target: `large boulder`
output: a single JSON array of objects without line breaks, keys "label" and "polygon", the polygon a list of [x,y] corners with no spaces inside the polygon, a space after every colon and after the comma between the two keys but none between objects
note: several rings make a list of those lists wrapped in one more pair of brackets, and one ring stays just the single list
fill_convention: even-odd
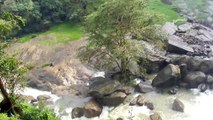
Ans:
[{"label": "large boulder", "polygon": [[201,71],[205,73],[211,73],[213,69],[213,60],[203,60],[200,65],[200,67],[199,65],[200,71]]},{"label": "large boulder", "polygon": [[131,93],[133,90],[131,88],[127,87],[122,87],[119,81],[114,80],[104,79],[103,78],[98,81],[93,82],[90,86],[90,88],[89,95],[91,96],[102,105],[109,106],[117,106],[123,102],[127,95]]},{"label": "large boulder", "polygon": [[140,83],[138,84],[138,88],[139,92],[144,93],[148,93],[154,91],[154,89],[151,84],[152,83],[145,82]]},{"label": "large boulder", "polygon": [[168,41],[168,47],[167,51],[171,53],[184,54],[188,53],[188,52],[192,53],[194,52],[193,48],[190,47],[187,43],[183,41],[184,40],[179,37],[174,35],[171,36],[169,36]]},{"label": "large boulder", "polygon": [[169,64],[169,65],[164,68],[164,69],[159,72],[157,76],[156,76],[152,82],[152,85],[155,87],[167,87],[174,86],[176,84],[178,79],[179,79],[180,75],[180,70],[179,66],[171,64]]},{"label": "large boulder", "polygon": [[206,76],[203,72],[197,71],[191,71],[193,72],[189,72],[183,80],[183,81],[188,83],[190,88],[197,88],[199,84],[204,83],[206,80]]},{"label": "large boulder", "polygon": [[84,109],[79,107],[77,107],[73,109],[71,115],[72,115],[72,119],[79,118],[83,116],[84,114]]},{"label": "large boulder", "polygon": [[103,110],[102,106],[93,99],[92,98],[89,102],[88,101],[84,107],[84,111],[85,117],[90,118],[99,116],[102,112],[102,108]]},{"label": "large boulder", "polygon": [[172,108],[172,110],[180,112],[184,112],[184,105],[180,100],[176,98],[173,103]]},{"label": "large boulder", "polygon": [[212,84],[213,82],[213,76],[209,75],[207,75],[207,81],[205,81],[209,84]]},{"label": "large boulder", "polygon": [[102,105],[111,106],[117,106],[123,102],[127,96],[128,95],[123,92],[115,92],[113,93],[108,96],[106,96],[101,99],[101,103]]},{"label": "large boulder", "polygon": [[97,97],[101,97],[105,95],[108,95],[116,91],[118,87],[119,89],[121,85],[119,81],[106,79],[105,78],[101,78],[101,79],[96,81],[91,84],[89,88],[90,88],[89,93],[89,95],[96,98]]},{"label": "large boulder", "polygon": [[199,71],[200,67],[201,64],[203,60],[199,57],[191,57],[188,63],[188,67],[189,71]]},{"label": "large boulder", "polygon": [[168,35],[172,35],[179,29],[177,27],[174,23],[168,22],[164,24],[161,31],[166,34]]},{"label": "large boulder", "polygon": [[185,32],[191,29],[192,27],[192,23],[184,23],[186,24],[181,24],[183,25],[178,26],[178,28],[181,32]]}]

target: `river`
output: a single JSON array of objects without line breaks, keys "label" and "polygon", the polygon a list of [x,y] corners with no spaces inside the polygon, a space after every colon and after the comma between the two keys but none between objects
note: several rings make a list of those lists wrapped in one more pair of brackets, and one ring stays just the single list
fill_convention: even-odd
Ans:
[{"label": "river", "polygon": [[[157,112],[162,116],[163,120],[198,120],[202,119],[205,120],[209,120],[212,118],[213,98],[213,91],[209,91],[209,90],[204,93],[199,92],[199,90],[195,89],[191,89],[193,90],[181,90],[175,95],[170,95],[166,93],[160,93],[152,92],[144,95],[146,99],[154,103],[155,109],[153,110]],[[41,91],[30,88],[26,88],[23,92],[24,95],[34,95],[32,96],[36,97],[39,95],[50,95],[53,102],[52,101],[53,104],[48,106],[53,108],[56,114],[60,116],[62,120],[71,120],[71,114],[72,108],[77,107],[83,107],[84,105],[90,98],[80,98],[69,96],[63,96],[59,97],[50,93],[51,92]],[[129,106],[127,101],[126,104],[122,104],[116,108],[114,108],[104,107],[103,110],[102,114],[98,117],[90,119],[91,120],[113,120],[118,118],[119,117],[124,118],[124,120],[129,120],[130,118],[133,120],[141,120],[142,115],[143,116],[148,116],[154,112],[149,110],[144,106],[143,107],[133,106]],[[172,110],[172,104],[175,98],[179,98],[184,104],[185,105],[185,109],[184,113],[178,112]],[[83,117],[75,120],[88,120],[87,118]],[[137,96],[138,94],[137,93],[132,96]]]}]

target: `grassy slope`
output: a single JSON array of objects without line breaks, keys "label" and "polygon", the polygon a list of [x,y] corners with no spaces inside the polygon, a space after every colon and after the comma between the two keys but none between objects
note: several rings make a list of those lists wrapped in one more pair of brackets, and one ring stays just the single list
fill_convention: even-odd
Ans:
[{"label": "grassy slope", "polygon": [[153,11],[158,14],[163,15],[163,16],[165,19],[165,21],[173,21],[178,19],[182,19],[182,17],[177,13],[173,10],[172,11],[173,7],[172,5],[167,5],[163,3],[159,0],[149,0],[149,4],[148,9]]},{"label": "grassy slope", "polygon": [[[82,28],[82,26],[78,24],[62,23],[63,24],[58,24],[53,26],[47,31],[43,33],[31,34],[26,35],[22,37],[17,40],[19,42],[26,42],[33,39],[31,38],[34,36],[36,36],[36,38],[42,38],[42,39],[43,40],[39,40],[38,43],[46,45],[50,45],[60,43],[67,43],[71,41],[80,39],[83,35],[84,34]],[[148,10],[150,10],[158,14],[163,15],[163,16],[165,19],[165,21],[174,21],[178,19],[182,19],[182,17],[177,13],[173,10],[172,11],[173,6],[164,4],[159,0],[149,0],[149,3]],[[55,38],[54,40],[44,36],[50,36]],[[41,37],[45,37],[43,38]]]},{"label": "grassy slope", "polygon": [[48,37],[45,38],[47,39],[43,39],[39,41],[40,44],[51,45],[51,44],[62,43],[68,43],[68,42],[80,39],[83,35],[83,33],[82,26],[78,24],[62,23],[63,24],[58,24],[53,26],[47,31],[43,33],[31,34],[26,35],[22,37],[17,40],[19,42],[26,42],[32,39],[33,36],[36,36],[36,38],[40,38],[46,36],[50,36],[55,38],[54,40],[52,39],[48,39]]}]

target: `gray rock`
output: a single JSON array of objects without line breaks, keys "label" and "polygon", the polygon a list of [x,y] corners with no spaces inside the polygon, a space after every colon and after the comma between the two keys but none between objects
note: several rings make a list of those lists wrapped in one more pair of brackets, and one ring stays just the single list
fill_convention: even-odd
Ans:
[{"label": "gray rock", "polygon": [[83,116],[84,114],[84,109],[79,107],[75,107],[77,108],[73,108],[71,115],[72,115],[72,119],[79,118]]},{"label": "gray rock", "polygon": [[178,29],[183,32],[185,32],[191,29],[192,28],[192,24],[190,23],[184,23],[186,24],[181,24],[183,25],[178,26]]},{"label": "gray rock", "polygon": [[168,47],[167,51],[171,53],[184,54],[185,54],[189,52],[193,53],[194,52],[193,48],[190,47],[189,44],[188,45],[185,41],[184,43],[183,41],[180,37],[173,35],[169,37],[168,43]]},{"label": "gray rock", "polygon": [[209,87],[211,89],[213,89],[213,84],[210,84]]},{"label": "gray rock", "polygon": [[200,63],[201,64],[203,60],[199,57],[192,57],[190,58],[187,68],[188,66],[189,71],[199,71],[200,67]]},{"label": "gray rock", "polygon": [[154,91],[154,88],[151,86],[152,85],[145,82],[140,83],[138,84],[139,92],[144,93],[146,93]]},{"label": "gray rock", "polygon": [[165,23],[165,24],[162,28],[162,32],[163,32],[168,35],[172,35],[179,29],[177,27],[174,23],[169,22]]},{"label": "gray rock", "polygon": [[199,35],[194,37],[204,42],[211,42],[212,40],[204,35]]},{"label": "gray rock", "polygon": [[116,90],[116,92],[122,92],[126,94],[127,95],[134,93],[134,87],[126,86],[120,86],[122,87],[118,87]]},{"label": "gray rock", "polygon": [[115,92],[113,93],[108,96],[102,98],[101,101],[99,98],[100,103],[105,106],[117,106],[123,102],[127,96],[125,93],[121,92]]},{"label": "gray rock", "polygon": [[199,68],[199,70],[207,74],[212,72],[213,68],[213,60],[203,60],[200,65]]},{"label": "gray rock", "polygon": [[213,77],[211,75],[207,75],[207,82],[208,84],[212,84],[213,82]]},{"label": "gray rock", "polygon": [[179,84],[180,87],[185,88],[189,88],[189,84],[185,82],[182,82],[182,80]]},{"label": "gray rock", "polygon": [[40,95],[37,97],[38,101],[45,101],[51,98],[49,95]]},{"label": "gray rock", "polygon": [[140,94],[137,98],[137,105],[142,106],[143,106],[145,102],[145,98],[141,95]]},{"label": "gray rock", "polygon": [[173,88],[168,91],[169,94],[173,95],[177,94],[178,90],[178,88],[176,87]]},{"label": "gray rock", "polygon": [[213,36],[210,31],[209,31],[202,29],[200,31],[199,29],[199,34],[201,34],[205,36],[205,37],[211,41],[212,41]]},{"label": "gray rock", "polygon": [[104,79],[100,78],[102,79],[94,82],[90,85],[90,89],[88,94],[93,97],[95,98],[100,97],[104,97],[102,96],[108,95],[114,92],[119,88],[120,88],[121,85],[120,82],[119,82],[115,80]]},{"label": "gray rock", "polygon": [[137,97],[133,99],[129,104],[131,106],[137,105],[137,99],[138,101]]},{"label": "gray rock", "polygon": [[164,69],[159,72],[157,76],[156,76],[152,82],[152,85],[155,87],[169,87],[175,85],[180,76],[180,70],[179,66],[171,64],[169,64],[169,65],[164,68]]},{"label": "gray rock", "polygon": [[183,63],[184,64],[179,65],[181,73],[181,79],[182,79],[187,75],[188,71],[187,64]]},{"label": "gray rock", "polygon": [[198,85],[198,90],[199,88],[201,92],[205,92],[208,88],[208,85],[204,83],[202,83]]},{"label": "gray rock", "polygon": [[154,114],[150,115],[150,119],[153,120],[162,120],[161,116],[157,113],[155,112]]},{"label": "gray rock", "polygon": [[184,112],[184,105],[180,100],[176,98],[174,101],[173,105],[172,106],[172,110],[180,112]]},{"label": "gray rock", "polygon": [[194,72],[189,72],[184,79],[185,80],[183,81],[188,83],[190,88],[197,88],[199,84],[204,83],[206,80],[206,76],[203,72],[197,71],[192,71]]},{"label": "gray rock", "polygon": [[84,107],[84,111],[85,117],[90,118],[99,116],[102,112],[102,108],[103,109],[101,105],[97,103],[94,99],[91,99],[89,102],[88,101]]},{"label": "gray rock", "polygon": [[145,101],[144,105],[147,106],[148,109],[153,110],[154,110],[154,104],[153,103],[149,101]]},{"label": "gray rock", "polygon": [[137,102],[138,98],[137,97],[135,98],[131,101],[129,105],[132,106],[137,105]]}]

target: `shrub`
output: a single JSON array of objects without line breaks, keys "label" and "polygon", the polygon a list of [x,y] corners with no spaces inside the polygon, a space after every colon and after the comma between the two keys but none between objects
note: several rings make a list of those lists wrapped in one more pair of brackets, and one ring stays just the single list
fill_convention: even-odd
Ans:
[{"label": "shrub", "polygon": [[46,108],[42,109],[39,109],[34,106],[33,106],[26,104],[21,103],[19,106],[20,106],[23,112],[20,118],[24,120],[59,120],[59,118],[54,114],[55,113]]}]

